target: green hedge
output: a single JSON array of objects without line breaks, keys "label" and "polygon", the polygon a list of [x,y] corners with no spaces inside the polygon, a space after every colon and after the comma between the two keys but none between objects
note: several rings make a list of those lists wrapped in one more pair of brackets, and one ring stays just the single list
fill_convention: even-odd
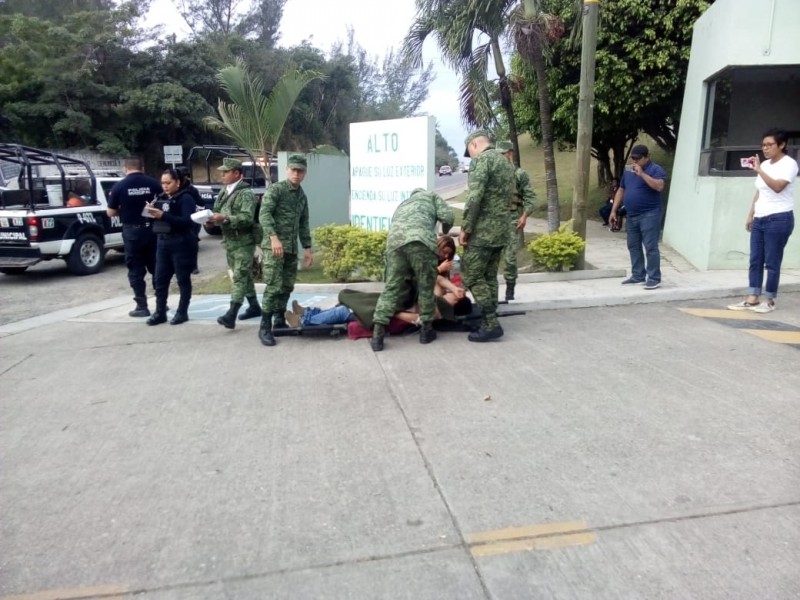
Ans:
[{"label": "green hedge", "polygon": [[385,253],[388,231],[374,232],[348,225],[326,225],[315,229],[313,234],[316,245],[323,254],[322,265],[324,274],[335,282],[346,282],[358,279],[382,280],[385,268]]}]

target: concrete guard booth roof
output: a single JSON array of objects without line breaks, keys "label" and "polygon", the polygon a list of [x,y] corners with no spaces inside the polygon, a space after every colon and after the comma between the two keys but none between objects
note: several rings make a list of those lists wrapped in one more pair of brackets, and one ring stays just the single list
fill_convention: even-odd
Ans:
[{"label": "concrete guard booth roof", "polygon": [[[717,0],[695,23],[663,239],[699,269],[746,269],[749,262],[749,235],[743,227],[755,193],[755,174],[740,166],[740,158],[760,153],[761,134],[773,126],[789,131],[788,154],[797,160],[800,147],[800,44],[798,40],[800,21],[800,0]],[[785,250],[783,266],[787,268],[800,268],[800,233],[796,230]],[[794,193],[796,221],[800,204],[800,185],[796,185]]]}]

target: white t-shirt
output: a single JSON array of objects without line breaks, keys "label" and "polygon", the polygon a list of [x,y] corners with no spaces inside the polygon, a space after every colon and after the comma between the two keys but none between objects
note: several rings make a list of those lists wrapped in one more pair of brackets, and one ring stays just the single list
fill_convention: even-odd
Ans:
[{"label": "white t-shirt", "polygon": [[755,184],[758,194],[754,207],[754,217],[763,217],[774,214],[791,211],[794,209],[793,193],[798,172],[798,163],[788,155],[784,155],[781,159],[774,163],[767,161],[761,163],[761,169],[772,179],[789,182],[779,194],[767,186],[762,177],[758,174]]},{"label": "white t-shirt", "polygon": [[238,184],[240,180],[239,180],[234,183],[226,185],[226,191],[227,195],[230,195],[234,190]]}]

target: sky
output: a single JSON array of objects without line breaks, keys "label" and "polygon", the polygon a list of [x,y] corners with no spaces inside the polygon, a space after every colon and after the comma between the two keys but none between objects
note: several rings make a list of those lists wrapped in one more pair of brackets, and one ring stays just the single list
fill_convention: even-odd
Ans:
[{"label": "sky", "polygon": [[[348,25],[354,29],[355,39],[369,54],[382,58],[390,48],[400,49],[402,41],[411,25],[416,12],[414,0],[395,0],[391,4],[372,0],[288,0],[285,6],[281,23],[279,45],[290,47],[307,40],[314,46],[327,53],[336,41],[346,41]],[[460,157],[463,151],[463,142],[466,132],[459,116],[458,77],[440,61],[435,39],[428,39],[423,50],[425,62],[433,62],[436,78],[430,86],[428,98],[420,108],[420,112],[434,116],[437,120],[441,133]],[[171,0],[152,0],[150,12],[146,20],[147,25],[163,25],[165,32],[185,35],[188,31]]]}]

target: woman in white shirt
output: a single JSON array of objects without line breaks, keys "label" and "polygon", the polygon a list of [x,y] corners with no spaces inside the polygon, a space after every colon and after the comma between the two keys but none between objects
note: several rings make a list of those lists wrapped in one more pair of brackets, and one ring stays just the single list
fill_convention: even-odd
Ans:
[{"label": "woman in white shirt", "polygon": [[[798,163],[786,154],[787,131],[779,129],[770,129],[763,135],[762,149],[765,159],[762,163],[757,155],[751,158],[751,167],[757,174],[755,185],[757,190],[745,225],[750,237],[749,294],[742,302],[728,306],[732,310],[750,310],[760,313],[767,313],[775,310],[775,299],[777,295],[784,249],[794,229],[794,205],[793,194],[798,171]],[[761,301],[764,267],[767,272],[766,284],[763,291],[766,301]]]}]

